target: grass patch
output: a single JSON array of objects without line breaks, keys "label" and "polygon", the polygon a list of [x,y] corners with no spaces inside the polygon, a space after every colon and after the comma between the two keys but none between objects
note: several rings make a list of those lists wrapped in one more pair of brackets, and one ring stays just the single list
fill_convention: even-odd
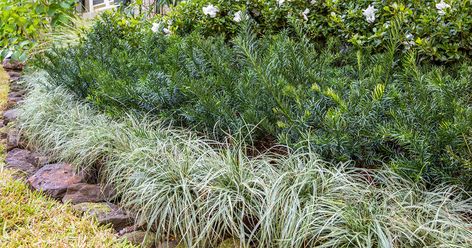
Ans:
[{"label": "grass patch", "polygon": [[61,204],[35,191],[31,191],[25,183],[14,179],[12,171],[0,170],[0,247],[114,247],[134,247],[122,241],[118,241],[114,235],[112,230],[106,227],[99,227],[95,220],[91,217],[78,217],[69,204]]},{"label": "grass patch", "polygon": [[472,208],[472,198],[461,190],[451,186],[439,186],[427,191],[421,181],[417,185],[405,179],[388,169],[370,170],[352,168],[348,163],[332,164],[321,161],[315,153],[291,152],[290,156],[278,157],[266,154],[253,158],[248,158],[243,148],[234,145],[229,148],[214,149],[210,143],[186,131],[171,129],[160,123],[128,116],[115,120],[76,100],[65,89],[51,87],[43,74],[35,74],[28,79],[29,83],[36,86],[26,100],[19,118],[23,132],[33,144],[58,159],[71,161],[82,169],[91,170],[91,164],[100,165],[102,180],[114,185],[122,200],[122,204],[138,213],[138,217],[148,223],[148,228],[155,230],[159,239],[178,237],[187,247],[212,247],[231,235],[246,245],[265,247],[468,247],[472,244],[472,226],[468,217]]},{"label": "grass patch", "polygon": [[7,98],[9,91],[9,76],[0,65],[0,111],[4,111],[7,105]]},{"label": "grass patch", "polygon": [[[9,76],[4,70],[2,66],[0,66],[0,113],[4,112],[7,106],[9,89]],[[4,161],[5,155],[5,147],[6,145],[4,140],[0,141],[0,161]],[[1,128],[0,127],[0,132],[5,132],[5,127]],[[0,119],[3,123],[3,115]],[[0,170],[1,168],[1,162],[0,164]]]}]

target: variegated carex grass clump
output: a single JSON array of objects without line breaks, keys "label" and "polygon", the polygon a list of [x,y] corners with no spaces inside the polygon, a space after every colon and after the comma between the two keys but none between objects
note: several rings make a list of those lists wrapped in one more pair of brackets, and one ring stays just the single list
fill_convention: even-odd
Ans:
[{"label": "variegated carex grass clump", "polygon": [[304,153],[293,151],[286,156],[265,154],[250,158],[239,143],[221,144],[203,139],[188,131],[176,130],[159,123],[129,115],[119,120],[110,118],[84,103],[78,101],[60,87],[51,87],[45,74],[35,73],[25,80],[33,87],[22,107],[19,119],[22,131],[30,143],[57,159],[73,162],[79,169],[91,171],[100,168],[100,179],[114,186],[123,205],[135,211],[143,222],[161,238],[178,238],[188,247],[212,247],[224,238],[232,237],[239,239],[242,246],[271,247],[472,247],[472,225],[471,220],[472,198],[466,193],[455,187],[440,185],[433,189],[427,189],[420,183],[412,183],[387,169],[370,170],[354,168],[347,163],[334,166],[320,160],[317,155],[309,151]]}]

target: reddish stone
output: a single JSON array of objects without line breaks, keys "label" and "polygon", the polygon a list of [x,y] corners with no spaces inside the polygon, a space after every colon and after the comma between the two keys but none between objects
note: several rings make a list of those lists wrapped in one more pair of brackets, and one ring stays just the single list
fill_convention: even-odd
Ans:
[{"label": "reddish stone", "polygon": [[9,70],[14,70],[21,71],[23,69],[24,65],[23,63],[17,62],[11,62],[10,59],[5,59],[3,62],[3,68],[8,71]]},{"label": "reddish stone", "polygon": [[15,71],[12,70],[8,71],[7,70],[7,74],[11,77],[9,78],[17,78],[21,77],[21,73],[19,71]]},{"label": "reddish stone", "polygon": [[18,81],[20,78],[18,77],[10,77],[10,81],[11,83],[14,82]]},{"label": "reddish stone", "polygon": [[20,90],[18,91],[14,91],[13,93],[13,91],[8,94],[8,97],[21,97],[25,95],[26,93],[26,91],[24,90]]},{"label": "reddish stone", "polygon": [[5,111],[3,114],[4,124],[6,125],[10,122],[12,122],[16,120],[19,114],[19,111],[16,109],[12,109]]},{"label": "reddish stone", "polygon": [[118,231],[122,229],[127,226],[132,225],[134,221],[131,217],[122,210],[120,209],[114,209],[112,212],[102,216],[98,216],[98,220],[99,224],[106,225],[111,224],[116,231]]},{"label": "reddish stone", "polygon": [[7,134],[7,138],[6,147],[7,151],[9,151],[15,148],[23,148],[26,146],[25,144],[21,142],[20,137],[21,139],[21,135],[18,129],[10,129]]},{"label": "reddish stone", "polygon": [[35,154],[32,152],[28,150],[15,148],[15,149],[12,150],[8,152],[8,153],[5,160],[8,164],[9,161],[13,161],[15,160],[27,162],[33,165],[37,165],[36,164]]},{"label": "reddish stone", "polygon": [[18,104],[22,102],[25,99],[21,96],[19,97],[8,97],[7,104],[9,108],[13,107]]},{"label": "reddish stone", "polygon": [[9,152],[8,153],[5,160],[6,164],[6,168],[11,169],[18,170],[23,172],[28,176],[34,173],[37,169],[35,165],[34,164],[34,159],[33,154],[29,151],[15,148]]},{"label": "reddish stone", "polygon": [[23,149],[15,148],[8,152],[8,153],[5,160],[8,164],[10,161],[21,161],[29,163],[36,167],[40,167],[46,163],[48,159],[46,156],[42,156],[41,154],[27,150]]},{"label": "reddish stone", "polygon": [[74,204],[86,202],[102,202],[106,200],[110,197],[112,193],[110,187],[103,187],[99,185],[90,184],[82,183],[78,183],[80,184],[71,185],[68,189],[62,200],[64,202],[70,202]]},{"label": "reddish stone", "polygon": [[64,195],[70,186],[84,181],[84,177],[80,174],[76,174],[72,165],[64,163],[60,163],[56,164],[52,164],[46,165],[40,169],[33,175],[28,179],[28,182],[34,189],[43,191],[47,194],[56,199],[61,199]]}]

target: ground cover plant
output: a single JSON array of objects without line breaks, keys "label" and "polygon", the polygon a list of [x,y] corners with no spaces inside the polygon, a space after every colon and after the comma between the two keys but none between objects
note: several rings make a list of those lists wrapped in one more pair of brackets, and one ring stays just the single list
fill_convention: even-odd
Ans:
[{"label": "ground cover plant", "polygon": [[442,185],[427,191],[421,182],[416,184],[404,179],[389,169],[369,170],[353,168],[346,163],[333,165],[320,160],[318,155],[312,152],[290,152],[289,157],[266,154],[253,158],[246,157],[244,148],[232,141],[232,146],[215,149],[217,142],[205,140],[191,132],[174,129],[150,119],[135,118],[132,113],[119,119],[113,119],[85,103],[80,101],[66,89],[51,84],[49,77],[43,73],[31,75],[26,81],[32,88],[21,108],[19,121],[22,132],[29,140],[30,144],[46,152],[54,158],[72,162],[81,169],[90,171],[92,165],[99,165],[101,178],[114,186],[124,205],[136,211],[138,215],[160,238],[176,237],[189,247],[211,247],[228,236],[238,238],[242,244],[261,247],[469,247],[472,243],[472,234],[470,218],[471,197],[458,188]]},{"label": "ground cover plant", "polygon": [[186,36],[168,36],[154,31],[149,23],[115,14],[103,16],[81,44],[67,48],[55,49],[40,59],[39,67],[47,70],[53,85],[63,87],[115,117],[119,117],[128,112],[143,113],[209,134],[215,133],[220,138],[239,132],[247,126],[257,126],[253,134],[255,140],[267,145],[284,144],[318,153],[325,160],[337,162],[354,161],[356,166],[374,168],[384,163],[399,173],[415,180],[427,178],[430,183],[451,182],[461,184],[470,189],[472,116],[470,87],[472,66],[470,60],[444,66],[422,60],[415,49],[403,54],[402,38],[407,32],[398,19],[392,20],[385,52],[377,53],[368,48],[358,49],[331,37],[326,45],[314,43],[304,35],[304,27],[295,25],[296,34],[281,33],[259,37],[254,31],[256,23],[249,21],[243,24],[238,34],[231,40],[221,37],[206,37],[196,33]]}]

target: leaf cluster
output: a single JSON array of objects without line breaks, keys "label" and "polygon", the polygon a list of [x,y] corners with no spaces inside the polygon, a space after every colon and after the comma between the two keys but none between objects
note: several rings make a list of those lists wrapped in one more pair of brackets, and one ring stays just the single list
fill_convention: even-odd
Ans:
[{"label": "leaf cluster", "polygon": [[0,61],[9,55],[14,60],[23,62],[28,58],[30,49],[43,40],[45,34],[52,31],[54,27],[59,26],[69,21],[69,19],[73,12],[76,2],[75,0],[0,0]]}]

